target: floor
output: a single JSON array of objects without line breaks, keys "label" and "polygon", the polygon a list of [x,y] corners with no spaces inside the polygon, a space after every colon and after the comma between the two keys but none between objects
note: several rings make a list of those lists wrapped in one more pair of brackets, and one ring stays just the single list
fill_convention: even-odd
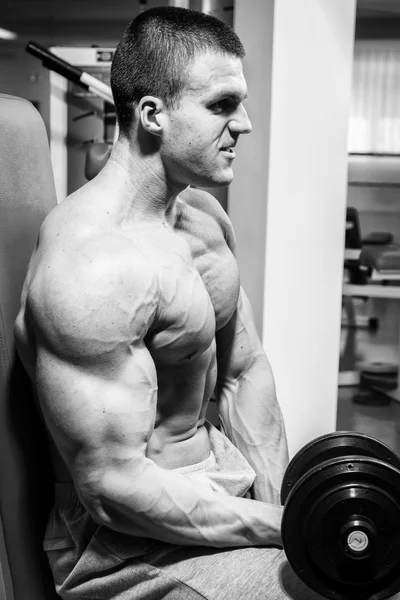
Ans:
[{"label": "floor", "polygon": [[[355,299],[353,304],[356,314],[361,318],[373,317],[378,319],[379,325],[377,331],[372,331],[365,328],[342,328],[341,337],[341,347],[340,370],[351,370],[361,368],[364,362],[381,361],[393,363],[398,363],[398,355],[400,351],[399,337],[400,327],[400,302],[395,300],[377,299]],[[337,430],[349,430],[368,434],[382,441],[400,454],[400,402],[392,401],[388,406],[369,406],[353,403],[353,397],[358,392],[358,387],[340,387],[338,393]]]},{"label": "floor", "polygon": [[340,388],[338,400],[337,431],[349,430],[367,434],[378,439],[386,444],[400,455],[400,403],[393,401],[389,406],[364,406],[354,403],[352,399],[358,388]]}]

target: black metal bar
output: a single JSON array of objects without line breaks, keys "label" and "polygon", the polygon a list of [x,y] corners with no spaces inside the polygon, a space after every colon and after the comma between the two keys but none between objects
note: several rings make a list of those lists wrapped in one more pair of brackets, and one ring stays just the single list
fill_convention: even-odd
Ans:
[{"label": "black metal bar", "polygon": [[82,83],[81,78],[84,72],[80,69],[61,59],[44,47],[31,41],[26,45],[26,51],[42,61],[43,65],[47,68],[54,71],[69,80],[79,85],[87,90],[89,87],[84,83]]}]

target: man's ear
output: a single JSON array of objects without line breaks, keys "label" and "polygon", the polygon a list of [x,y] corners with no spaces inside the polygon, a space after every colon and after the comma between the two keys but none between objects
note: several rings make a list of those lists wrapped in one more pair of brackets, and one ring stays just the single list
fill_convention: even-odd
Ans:
[{"label": "man's ear", "polygon": [[151,96],[144,96],[140,101],[138,105],[139,118],[143,128],[152,135],[161,136],[162,132],[162,118],[161,116],[163,112],[164,106],[163,102],[159,98]]}]

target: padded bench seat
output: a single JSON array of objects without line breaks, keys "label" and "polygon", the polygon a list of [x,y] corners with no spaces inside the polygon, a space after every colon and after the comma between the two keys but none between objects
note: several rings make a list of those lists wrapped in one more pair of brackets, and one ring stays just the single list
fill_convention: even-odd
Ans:
[{"label": "padded bench seat", "polygon": [[359,260],[361,265],[374,270],[380,273],[388,273],[393,274],[398,273],[400,278],[400,247],[391,243],[390,245],[369,245],[364,247],[361,252]]}]

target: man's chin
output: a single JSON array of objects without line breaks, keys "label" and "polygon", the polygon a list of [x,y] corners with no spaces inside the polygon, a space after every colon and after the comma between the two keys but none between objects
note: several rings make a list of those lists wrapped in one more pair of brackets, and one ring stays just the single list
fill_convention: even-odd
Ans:
[{"label": "man's chin", "polygon": [[194,184],[200,187],[217,188],[221,187],[221,188],[229,186],[233,182],[234,176],[232,169],[229,173],[219,174],[218,176],[214,176],[203,180],[201,184]]}]

